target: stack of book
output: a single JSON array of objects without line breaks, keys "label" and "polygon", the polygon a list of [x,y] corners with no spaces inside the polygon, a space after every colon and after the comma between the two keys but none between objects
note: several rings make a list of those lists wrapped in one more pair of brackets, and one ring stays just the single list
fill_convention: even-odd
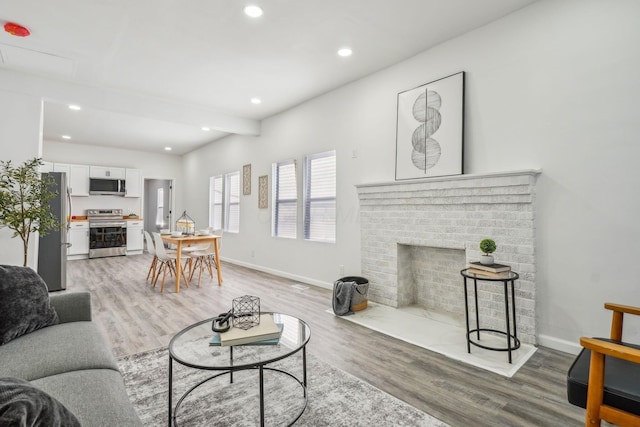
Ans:
[{"label": "stack of book", "polygon": [[271,314],[260,315],[260,323],[257,325],[245,330],[240,328],[234,327],[227,331],[222,333],[215,333],[208,344],[214,346],[229,346],[252,345],[278,345],[284,324],[275,323]]},{"label": "stack of book", "polygon": [[496,263],[487,265],[478,262],[471,262],[467,271],[468,273],[473,274],[480,275],[491,278],[506,278],[510,277],[511,266]]}]

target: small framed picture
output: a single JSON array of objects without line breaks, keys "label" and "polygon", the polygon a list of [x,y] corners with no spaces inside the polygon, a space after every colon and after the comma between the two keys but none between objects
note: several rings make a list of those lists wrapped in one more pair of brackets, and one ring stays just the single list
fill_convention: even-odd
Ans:
[{"label": "small framed picture", "polygon": [[243,166],[243,195],[250,195],[251,193],[251,164],[247,164]]},{"label": "small framed picture", "polygon": [[258,201],[260,209],[264,209],[268,207],[268,175],[264,175],[259,177],[259,194]]}]

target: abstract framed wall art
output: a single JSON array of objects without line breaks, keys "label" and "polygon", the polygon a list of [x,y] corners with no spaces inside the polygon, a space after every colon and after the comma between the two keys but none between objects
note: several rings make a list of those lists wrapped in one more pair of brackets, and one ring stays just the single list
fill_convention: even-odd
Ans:
[{"label": "abstract framed wall art", "polygon": [[247,164],[243,166],[243,195],[250,195],[251,193],[251,164]]},{"label": "abstract framed wall art", "polygon": [[463,174],[464,101],[464,72],[455,74],[398,94],[396,149],[396,180],[401,180]]},{"label": "abstract framed wall art", "polygon": [[264,175],[259,177],[258,192],[258,204],[260,209],[268,208],[268,175]]}]

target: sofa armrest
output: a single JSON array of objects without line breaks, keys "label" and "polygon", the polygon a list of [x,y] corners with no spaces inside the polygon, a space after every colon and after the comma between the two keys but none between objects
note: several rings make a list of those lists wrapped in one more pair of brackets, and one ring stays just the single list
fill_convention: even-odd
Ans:
[{"label": "sofa armrest", "polygon": [[91,294],[88,292],[74,292],[72,293],[50,294],[50,301],[51,305],[56,311],[58,315],[60,323],[65,323],[77,321],[92,321],[91,306]]}]

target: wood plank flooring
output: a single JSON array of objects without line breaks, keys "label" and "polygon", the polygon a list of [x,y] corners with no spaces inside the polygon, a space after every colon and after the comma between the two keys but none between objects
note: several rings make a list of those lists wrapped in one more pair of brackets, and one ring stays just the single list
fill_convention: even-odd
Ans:
[{"label": "wood plank flooring", "polygon": [[226,263],[222,264],[223,286],[204,275],[200,288],[195,284],[177,294],[167,284],[162,294],[145,281],[151,257],[146,255],[71,261],[68,265],[68,292],[87,290],[92,293],[94,319],[106,333],[117,357],[167,345],[174,334],[188,325],[229,310],[233,298],[247,294],[260,297],[262,310],[283,312],[302,318],[311,326],[310,353],[339,368],[454,426],[546,426],[583,426],[584,410],[570,405],[566,399],[566,373],[574,356],[541,347],[515,376],[507,378],[467,365],[341,319],[324,311],[331,306],[331,291],[309,285],[307,289],[293,288],[294,281]]}]

